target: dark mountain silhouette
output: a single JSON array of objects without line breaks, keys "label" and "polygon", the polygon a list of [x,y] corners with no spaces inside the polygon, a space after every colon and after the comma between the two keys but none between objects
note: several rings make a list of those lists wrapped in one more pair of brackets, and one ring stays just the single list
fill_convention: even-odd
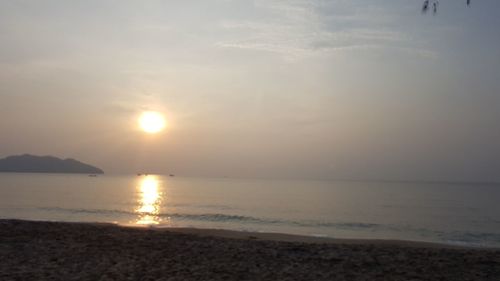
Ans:
[{"label": "dark mountain silhouette", "polygon": [[9,156],[0,160],[0,172],[15,172],[38,173],[75,173],[98,174],[103,174],[102,170],[98,168],[78,161],[73,159],[61,159],[51,156],[37,156],[26,154],[23,155]]}]

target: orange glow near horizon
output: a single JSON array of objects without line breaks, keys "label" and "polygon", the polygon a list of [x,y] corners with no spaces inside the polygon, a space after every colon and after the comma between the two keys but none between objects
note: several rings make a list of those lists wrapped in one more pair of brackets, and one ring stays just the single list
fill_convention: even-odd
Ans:
[{"label": "orange glow near horizon", "polygon": [[147,133],[154,134],[159,132],[163,130],[164,129],[166,124],[164,116],[161,113],[152,111],[146,111],[148,112],[143,112],[139,118],[139,125],[142,130]]}]

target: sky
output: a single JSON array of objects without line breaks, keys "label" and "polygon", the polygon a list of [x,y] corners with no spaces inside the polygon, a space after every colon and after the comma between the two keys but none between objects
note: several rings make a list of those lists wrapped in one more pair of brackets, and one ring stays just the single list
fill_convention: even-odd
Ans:
[{"label": "sky", "polygon": [[[172,173],[185,176],[332,179],[500,181],[500,30],[500,0],[477,0],[468,8],[464,1],[442,0],[437,14],[421,14],[421,0],[279,0],[127,1],[14,1],[0,0],[0,157],[25,153],[74,158],[97,166],[109,173]],[[158,111],[165,115],[167,126],[160,134],[147,134],[138,128],[137,117],[144,111]]]}]

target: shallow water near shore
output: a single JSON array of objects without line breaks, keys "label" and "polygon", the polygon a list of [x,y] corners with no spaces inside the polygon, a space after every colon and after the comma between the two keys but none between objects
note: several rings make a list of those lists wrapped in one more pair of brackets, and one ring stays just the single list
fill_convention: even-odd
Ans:
[{"label": "shallow water near shore", "polygon": [[245,231],[272,232],[339,238],[384,239],[412,240],[487,247],[500,247],[500,241],[500,185],[480,184],[388,182],[319,181],[196,178],[172,177],[157,175],[142,176],[128,175],[106,175],[91,177],[85,175],[0,173],[0,218],[40,220],[95,222],[111,222],[126,225],[150,225],[158,227],[179,227],[216,228]]}]

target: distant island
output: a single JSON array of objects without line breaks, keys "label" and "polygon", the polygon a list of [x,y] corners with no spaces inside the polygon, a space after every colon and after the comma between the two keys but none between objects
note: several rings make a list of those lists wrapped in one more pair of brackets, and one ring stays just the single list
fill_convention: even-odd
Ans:
[{"label": "distant island", "polygon": [[14,172],[37,173],[73,173],[96,174],[104,174],[103,170],[93,166],[81,162],[74,159],[62,159],[51,156],[38,156],[26,154],[22,155],[9,156],[0,160],[0,172]]}]

